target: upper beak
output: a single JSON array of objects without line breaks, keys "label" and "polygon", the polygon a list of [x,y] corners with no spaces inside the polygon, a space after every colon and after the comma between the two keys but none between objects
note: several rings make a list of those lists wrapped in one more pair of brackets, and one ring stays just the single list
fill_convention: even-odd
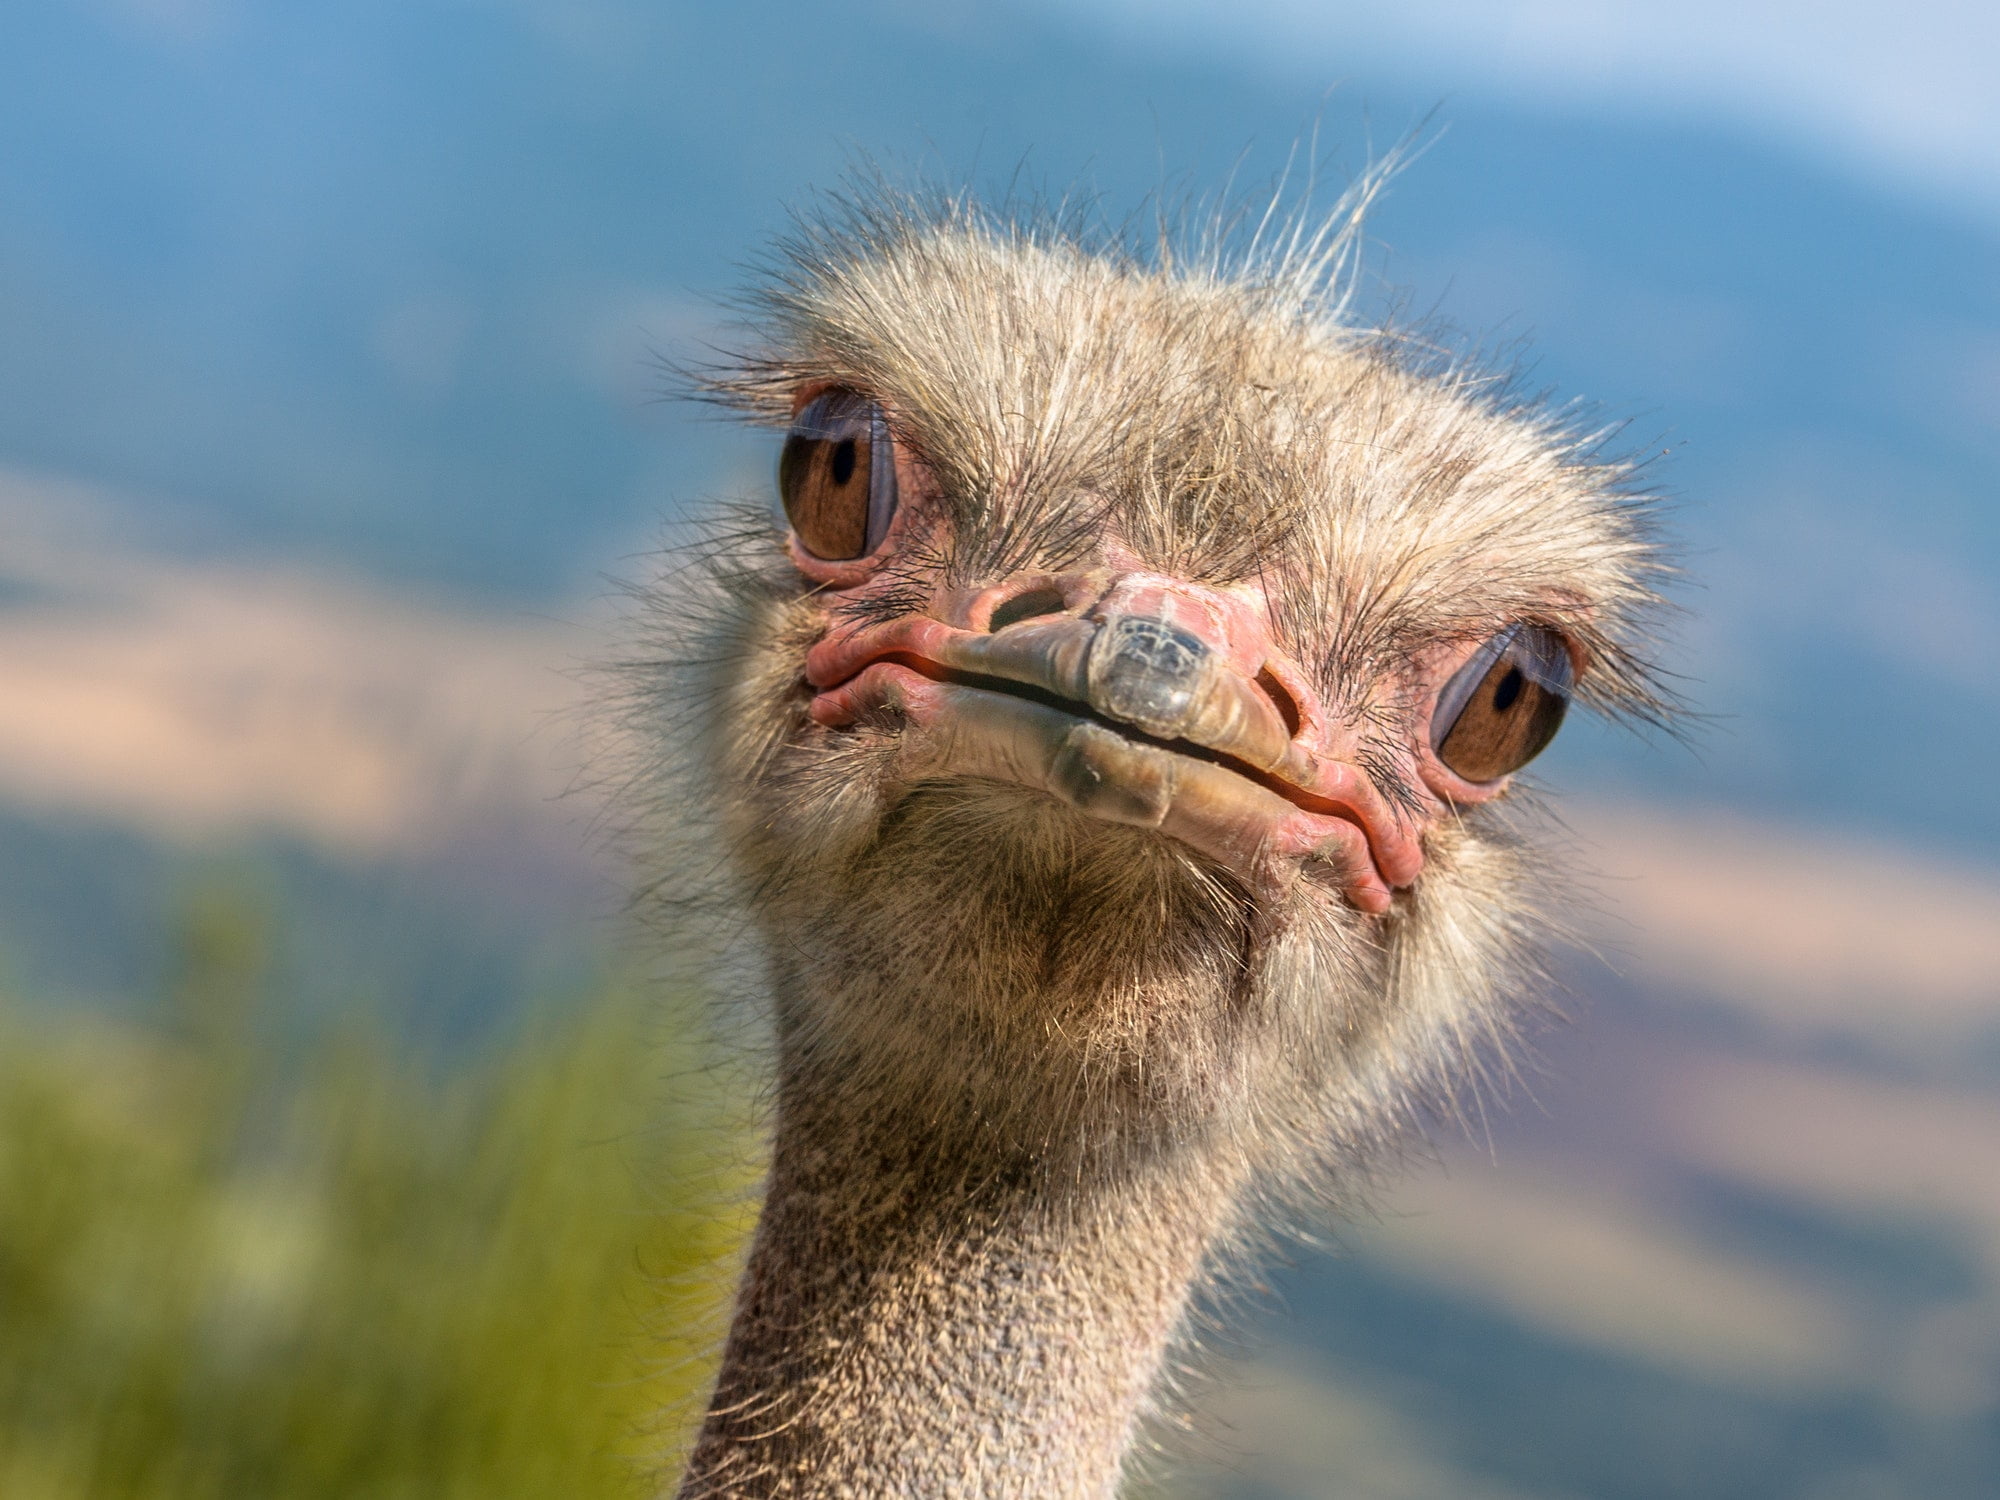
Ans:
[{"label": "upper beak", "polygon": [[944,665],[956,670],[1006,680],[1089,706],[1098,713],[1159,739],[1188,742],[1274,774],[1300,770],[1289,730],[1269,697],[1226,663],[1206,642],[1177,624],[1138,616],[1116,615],[1102,621],[1067,617],[1029,622],[993,635],[959,635],[947,643]]}]

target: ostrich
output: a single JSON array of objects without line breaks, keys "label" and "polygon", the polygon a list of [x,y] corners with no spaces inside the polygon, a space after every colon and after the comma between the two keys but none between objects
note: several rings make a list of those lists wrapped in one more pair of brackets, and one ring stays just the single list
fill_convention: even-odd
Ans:
[{"label": "ostrich", "polygon": [[768,991],[775,1047],[767,1189],[716,1383],[680,1495],[1107,1497],[1131,1467],[1201,1293],[1275,1221],[1354,1196],[1424,1104],[1448,1097],[1514,1024],[1556,865],[1522,829],[1515,772],[1549,742],[1570,703],[1650,717],[1664,706],[1644,653],[1662,560],[1626,467],[1502,385],[1350,321],[1344,300],[1365,184],[1320,230],[1159,252],[1032,217],[872,190],[798,229],[757,294],[763,351],[704,376],[713,395],[786,432],[777,468],[782,517],[732,510],[652,589],[634,703],[660,752],[642,779],[661,892],[691,900],[718,875]]}]

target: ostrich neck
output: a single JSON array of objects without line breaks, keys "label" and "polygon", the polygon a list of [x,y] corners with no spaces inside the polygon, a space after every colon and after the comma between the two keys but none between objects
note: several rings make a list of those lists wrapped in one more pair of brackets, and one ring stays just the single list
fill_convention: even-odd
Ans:
[{"label": "ostrich neck", "polygon": [[1033,1157],[975,1145],[946,1145],[889,1100],[868,1097],[842,1069],[808,1065],[784,1039],[769,1187],[713,1399],[680,1494],[687,1500],[748,1496],[1107,1497],[1116,1492],[1127,1450],[1212,1243],[1230,1220],[1234,1196],[1186,1147],[1152,1153],[1115,1171],[1056,1171]]}]

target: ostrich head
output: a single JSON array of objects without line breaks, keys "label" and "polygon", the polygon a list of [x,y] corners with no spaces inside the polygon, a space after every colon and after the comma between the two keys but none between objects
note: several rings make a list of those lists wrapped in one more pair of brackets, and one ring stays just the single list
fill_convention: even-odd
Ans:
[{"label": "ostrich head", "polygon": [[[1586,441],[1486,381],[1342,319],[1350,223],[1237,256],[1149,257],[967,209],[881,200],[799,235],[760,295],[766,349],[716,380],[724,396],[783,431],[777,523],[739,515],[661,592],[654,702],[688,726],[657,807],[683,869],[720,847],[769,957],[779,1058],[772,1197],[690,1493],[813,1493],[839,1479],[862,1493],[1017,1493],[979,1466],[1040,1451],[1017,1418],[1041,1378],[1055,1399],[1104,1412],[1017,1492],[1102,1494],[1195,1284],[1271,1200],[1337,1191],[1426,1097],[1452,1085],[1507,1022],[1552,871],[1502,812],[1571,704],[1645,713],[1654,706],[1640,647],[1658,565],[1642,511]],[[880,1351],[901,1339],[980,1340],[1042,1345],[1032,1375],[993,1375],[1006,1361],[905,1369]],[[979,1456],[917,1454],[956,1441],[920,1411],[979,1412]],[[1109,1327],[1101,1353],[1053,1357],[1046,1309],[1078,1326]],[[931,1435],[896,1446],[869,1420],[871,1391],[894,1390],[897,1421]],[[917,1286],[954,1286],[948,1308],[893,1285],[914,1264]]]}]

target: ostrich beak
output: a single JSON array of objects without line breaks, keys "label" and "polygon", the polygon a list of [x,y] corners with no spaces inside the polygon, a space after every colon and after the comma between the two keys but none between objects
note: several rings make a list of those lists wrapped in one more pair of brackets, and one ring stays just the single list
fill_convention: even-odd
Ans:
[{"label": "ostrich beak", "polygon": [[1117,596],[1105,594],[1091,614],[1034,618],[990,633],[956,628],[934,618],[913,616],[828,636],[806,658],[814,721],[835,729],[887,708],[905,721],[899,772],[911,782],[955,775],[989,778],[1039,789],[1084,813],[1115,823],[1154,828],[1212,857],[1264,895],[1283,890],[1305,870],[1331,876],[1359,910],[1379,914],[1390,910],[1394,888],[1412,883],[1422,866],[1421,847],[1365,774],[1320,734],[1295,733],[1268,689],[1238,664],[1245,652],[1212,622],[1216,611],[1165,610],[1155,592],[1149,614],[1104,610]]}]

